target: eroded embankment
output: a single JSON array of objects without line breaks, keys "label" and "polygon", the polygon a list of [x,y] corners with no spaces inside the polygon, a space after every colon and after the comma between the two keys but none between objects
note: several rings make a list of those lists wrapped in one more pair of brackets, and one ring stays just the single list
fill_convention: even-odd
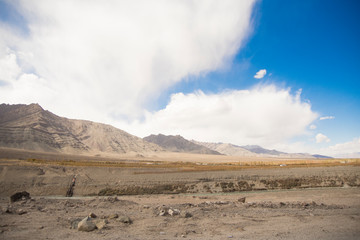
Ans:
[{"label": "eroded embankment", "polygon": [[342,166],[330,167],[292,168],[247,169],[223,171],[205,171],[189,172],[183,171],[169,172],[163,168],[150,168],[151,174],[138,174],[149,172],[148,168],[81,167],[37,164],[38,165],[16,165],[11,162],[7,162],[0,165],[0,196],[7,197],[18,191],[27,191],[33,196],[65,195],[74,175],[76,175],[76,182],[74,190],[74,196],[80,196],[99,195],[103,196],[116,195],[170,194],[187,193],[225,193],[243,191],[313,188],[334,187],[360,187],[360,166]]},{"label": "eroded embankment", "polygon": [[330,177],[310,176],[312,177],[291,178],[291,177],[280,179],[267,179],[263,177],[257,177],[256,179],[238,180],[214,181],[210,179],[201,179],[195,183],[158,184],[157,185],[131,186],[127,186],[116,188],[109,187],[102,189],[98,192],[98,196],[125,195],[163,194],[195,193],[223,193],[247,191],[272,190],[283,189],[323,188],[324,187],[360,187],[360,180],[359,176],[343,177],[334,176]]}]

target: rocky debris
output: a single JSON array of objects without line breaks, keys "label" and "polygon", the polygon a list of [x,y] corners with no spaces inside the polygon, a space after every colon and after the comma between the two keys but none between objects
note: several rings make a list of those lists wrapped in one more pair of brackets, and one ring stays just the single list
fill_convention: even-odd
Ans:
[{"label": "rocky debris", "polygon": [[17,201],[30,199],[30,194],[28,192],[24,191],[22,192],[18,192],[10,196],[10,202],[15,202]]},{"label": "rocky debris", "polygon": [[321,203],[320,205],[313,201],[311,202],[284,202],[274,203],[270,201],[264,201],[262,202],[250,202],[245,205],[248,209],[249,207],[256,208],[283,208],[293,208],[312,209],[343,209],[344,207],[345,206],[333,205],[328,205]]},{"label": "rocky debris", "polygon": [[246,199],[246,197],[241,197],[243,198],[240,198],[239,197],[238,202],[243,203],[245,203]]},{"label": "rocky debris", "polygon": [[89,213],[89,215],[87,215],[91,218],[97,218],[97,215],[93,213]]},{"label": "rocky debris", "polygon": [[82,231],[89,232],[95,230],[97,228],[95,224],[90,217],[86,217],[78,223],[78,231]]},{"label": "rocky debris", "polygon": [[128,216],[124,215],[125,216],[118,216],[120,217],[116,220],[123,223],[130,224],[132,223],[132,221]]},{"label": "rocky debris", "polygon": [[158,215],[161,216],[166,216],[168,215],[173,216],[180,215],[180,211],[179,209],[163,206],[159,208],[161,209],[160,210]]}]

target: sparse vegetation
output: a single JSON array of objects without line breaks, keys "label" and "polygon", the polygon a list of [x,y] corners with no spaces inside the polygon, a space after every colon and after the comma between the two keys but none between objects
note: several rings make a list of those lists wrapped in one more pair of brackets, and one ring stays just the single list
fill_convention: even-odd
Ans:
[{"label": "sparse vegetation", "polygon": [[[166,173],[173,172],[209,171],[217,171],[238,170],[252,168],[283,168],[306,167],[327,167],[336,166],[353,165],[360,166],[360,159],[338,159],[316,160],[290,160],[278,161],[280,160],[272,161],[254,161],[230,163],[217,163],[202,165],[191,162],[181,162],[159,161],[106,161],[89,161],[83,160],[79,161],[69,160],[48,160],[31,158],[31,159],[24,160],[29,163],[54,165],[71,166],[98,167],[107,167],[130,168],[163,169],[167,169]],[[154,173],[159,174],[158,171],[140,171],[135,174],[149,174]]]}]

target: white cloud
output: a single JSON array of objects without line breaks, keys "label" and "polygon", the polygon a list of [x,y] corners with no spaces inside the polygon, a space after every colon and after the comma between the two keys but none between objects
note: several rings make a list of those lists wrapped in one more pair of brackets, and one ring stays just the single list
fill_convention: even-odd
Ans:
[{"label": "white cloud", "polygon": [[[2,81],[9,82],[11,86],[0,87],[0,94],[3,102],[14,102],[21,99],[23,104],[35,100],[24,96],[41,96],[38,101],[44,107],[64,116],[102,121],[106,118],[110,121],[126,116],[130,119],[141,117],[144,107],[159,96],[161,92],[190,75],[198,75],[225,67],[236,53],[251,30],[251,14],[254,0],[242,1],[213,1],[209,0],[199,1],[152,1],[140,0],[118,1],[80,1],[64,0],[30,1],[22,0],[12,2],[28,23],[29,34],[22,34],[4,24],[0,24],[0,50],[9,48],[15,51],[11,53],[2,52],[0,58],[4,60],[6,67],[1,72]],[[20,87],[16,84],[20,75],[32,73],[38,80],[38,84],[31,84],[34,78]],[[44,95],[44,87],[50,90]],[[19,74],[19,66],[23,72]],[[23,94],[22,99],[17,96]],[[48,99],[45,95],[50,95]]]},{"label": "white cloud", "polygon": [[254,74],[254,78],[259,79],[263,78],[266,74],[266,69],[263,69],[259,70],[256,74],[255,76]]},{"label": "white cloud", "polygon": [[309,128],[312,130],[316,129],[318,127],[316,125],[312,124],[312,126],[311,124]]},{"label": "white cloud", "polygon": [[317,143],[330,142],[330,139],[325,135],[321,133],[318,133],[315,138]]},{"label": "white cloud", "polygon": [[277,88],[273,85],[260,85],[248,90],[235,91],[235,90],[223,92],[216,94],[206,94],[201,91],[185,95],[181,93],[174,94],[166,108],[156,112],[147,114],[143,122],[137,122],[125,127],[140,136],[145,136],[152,133],[180,134],[186,138],[214,142],[228,142],[241,145],[246,144],[258,144],[268,148],[281,142],[285,142],[293,137],[300,136],[307,134],[307,129],[312,122],[319,116],[311,110],[311,105],[307,102],[302,101],[298,92],[292,96],[289,89],[281,89]]},{"label": "white cloud", "polygon": [[335,119],[335,117],[333,116],[325,116],[323,117],[318,118],[321,120],[328,120]]},{"label": "white cloud", "polygon": [[321,154],[325,154],[330,156],[337,157],[352,158],[350,157],[356,158],[360,158],[360,137],[356,138],[355,138],[351,141],[343,143],[336,144],[328,147],[327,148],[323,148],[319,151]]}]

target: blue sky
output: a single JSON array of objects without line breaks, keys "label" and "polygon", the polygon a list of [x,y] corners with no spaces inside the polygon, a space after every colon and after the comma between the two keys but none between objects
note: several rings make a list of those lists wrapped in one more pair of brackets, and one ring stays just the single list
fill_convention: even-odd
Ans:
[{"label": "blue sky", "polygon": [[[360,29],[358,25],[360,21],[360,3],[356,1],[346,1],[334,0],[325,2],[321,0],[307,1],[288,1],[278,0],[257,2],[254,13],[254,29],[246,44],[236,55],[231,67],[222,71],[212,72],[202,77],[183,82],[176,86],[175,91],[191,92],[197,89],[213,92],[228,88],[245,89],[259,82],[272,83],[290,88],[294,91],[302,88],[302,97],[311,101],[312,109],[322,116],[334,116],[335,119],[316,122],[318,131],[323,132],[337,144],[358,137],[360,133],[360,78],[358,72],[360,68]],[[254,79],[253,76],[258,70],[263,68],[267,70],[267,75],[261,80]]]},{"label": "blue sky", "polygon": [[[109,123],[141,137],[151,133],[180,134],[187,138],[203,141],[228,142],[241,145],[256,144],[285,151],[319,153],[335,156],[360,156],[360,125],[358,121],[360,114],[360,80],[357,72],[360,67],[360,30],[358,26],[360,5],[359,1],[321,0],[297,1],[272,0],[250,1],[199,1],[195,2],[157,1],[146,2],[140,1],[74,3],[70,1],[57,2],[53,1],[0,1],[0,78],[0,101],[7,103],[25,103],[38,102],[45,108],[61,116]],[[266,70],[266,75],[259,79],[253,77],[261,69]]]}]

